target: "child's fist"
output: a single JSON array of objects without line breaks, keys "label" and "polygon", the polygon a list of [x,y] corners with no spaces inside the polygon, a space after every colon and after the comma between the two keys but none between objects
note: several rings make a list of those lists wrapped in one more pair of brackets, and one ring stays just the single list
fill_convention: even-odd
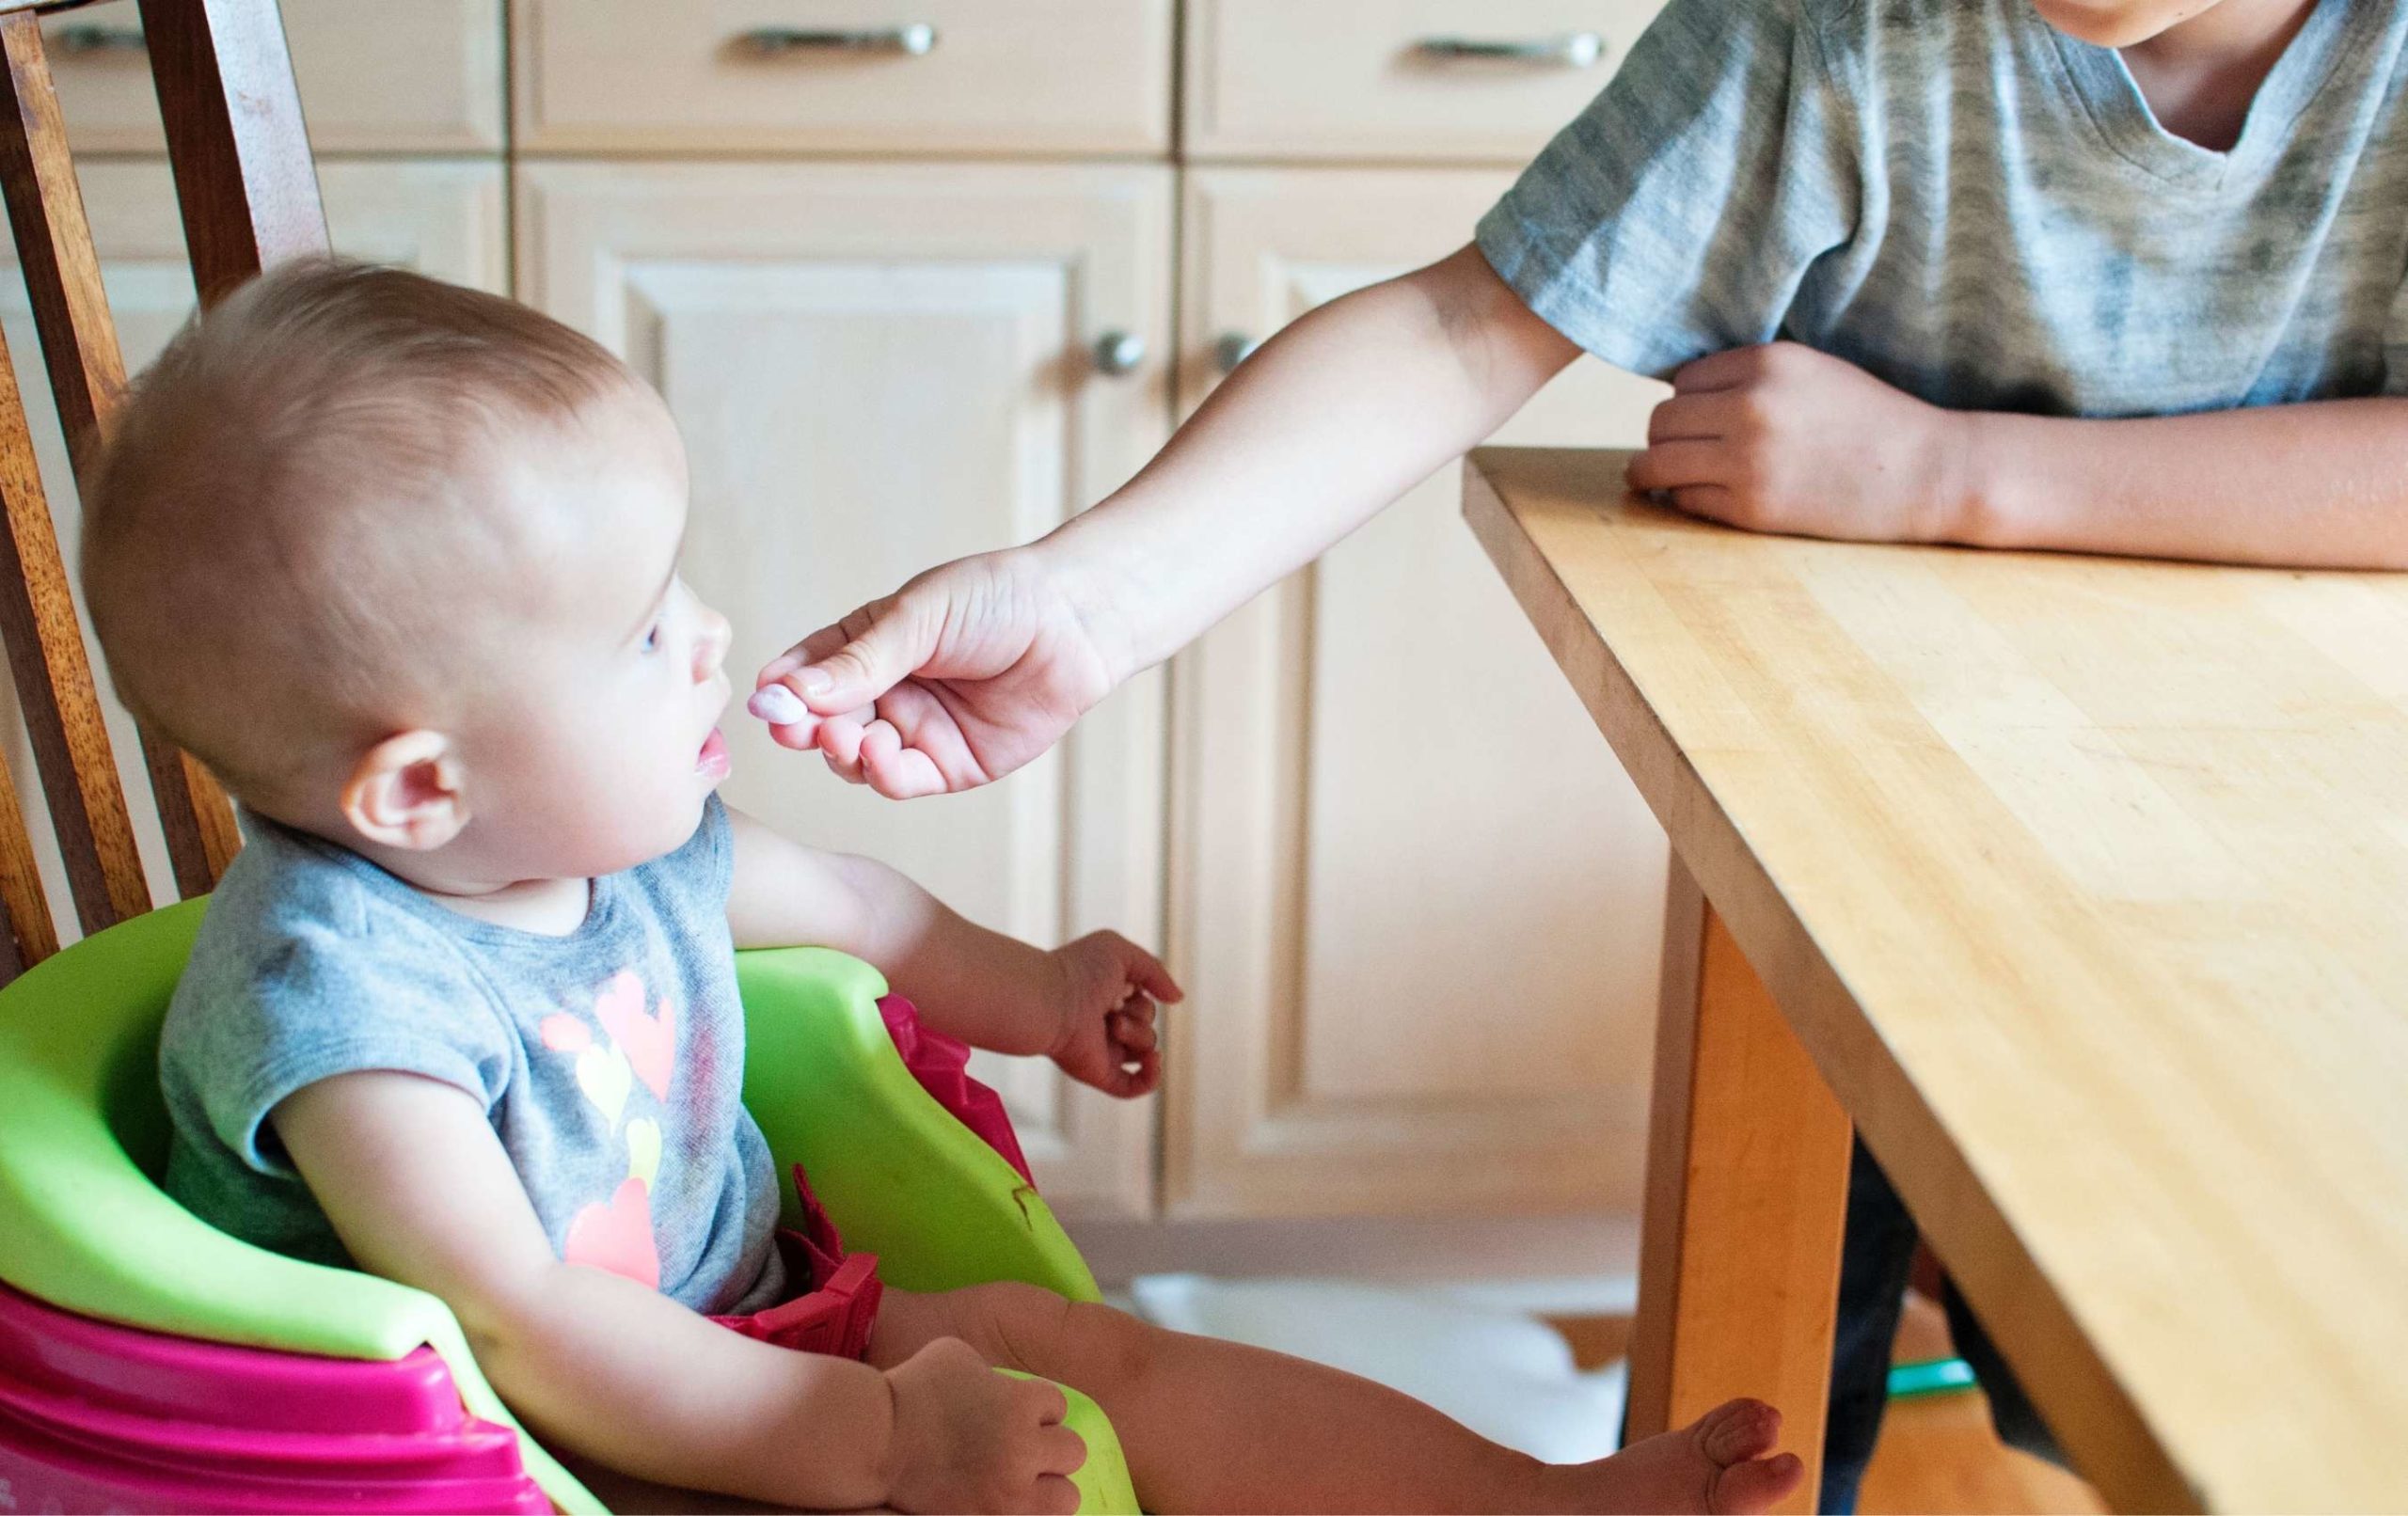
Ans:
[{"label": "child's fist", "polygon": [[1061,1005],[1061,1027],[1049,1055],[1069,1076],[1117,1097],[1133,1098],[1152,1092],[1160,1081],[1160,1057],[1156,1029],[1157,1002],[1177,1003],[1184,994],[1156,957],[1112,931],[1098,931],[1054,951],[1067,987]]},{"label": "child's fist", "polygon": [[903,1511],[1075,1512],[1080,1497],[1069,1477],[1086,1460],[1084,1440],[1062,1424],[1068,1406],[1059,1387],[1047,1382],[1009,1377],[993,1370],[973,1347],[958,1338],[940,1338],[886,1373],[895,1407],[888,1503]]}]

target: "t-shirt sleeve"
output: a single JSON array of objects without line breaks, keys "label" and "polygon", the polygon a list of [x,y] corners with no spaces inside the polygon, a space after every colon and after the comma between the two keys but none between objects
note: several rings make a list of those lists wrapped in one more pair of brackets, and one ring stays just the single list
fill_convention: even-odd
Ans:
[{"label": "t-shirt sleeve", "polygon": [[1861,198],[1858,112],[1834,82],[1822,39],[1802,0],[1671,0],[1633,47],[1606,90],[1556,137],[1479,225],[1476,241],[1494,269],[1537,314],[1584,349],[1620,367],[1657,376],[1705,354],[1775,340],[1809,265],[1851,238]]},{"label": "t-shirt sleeve", "polygon": [[197,1117],[244,1165],[262,1174],[290,1176],[293,1171],[266,1119],[280,1100],[313,1083],[346,1073],[386,1069],[418,1075],[460,1088],[489,1111],[506,1089],[519,1050],[485,983],[449,943],[389,915],[355,933],[326,923],[288,930],[219,965],[198,1015],[171,1018],[162,1043],[163,1082],[186,1122]]}]

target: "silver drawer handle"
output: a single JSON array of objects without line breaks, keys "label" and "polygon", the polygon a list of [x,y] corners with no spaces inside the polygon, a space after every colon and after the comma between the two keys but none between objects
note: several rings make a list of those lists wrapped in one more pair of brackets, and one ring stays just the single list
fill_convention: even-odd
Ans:
[{"label": "silver drawer handle", "polygon": [[801,29],[765,27],[741,33],[733,40],[736,49],[757,57],[773,57],[795,52],[879,52],[918,56],[928,55],[938,43],[940,34],[932,24],[918,23],[893,27],[860,29]]},{"label": "silver drawer handle", "polygon": [[1090,352],[1097,370],[1107,375],[1121,376],[1135,371],[1144,363],[1149,349],[1141,336],[1123,330],[1115,329],[1106,332],[1096,340]]},{"label": "silver drawer handle", "polygon": [[51,39],[51,45],[60,54],[79,55],[111,53],[133,53],[146,51],[147,44],[144,33],[139,28],[81,24],[60,28]]},{"label": "silver drawer handle", "polygon": [[1584,31],[1551,39],[1513,40],[1481,39],[1459,37],[1423,38],[1413,44],[1412,51],[1427,58],[1445,60],[1469,59],[1500,60],[1588,69],[1603,59],[1606,49],[1605,40],[1597,32]]},{"label": "silver drawer handle", "polygon": [[1216,340],[1212,350],[1214,367],[1225,375],[1232,372],[1261,345],[1261,341],[1240,331],[1232,330],[1225,333]]}]

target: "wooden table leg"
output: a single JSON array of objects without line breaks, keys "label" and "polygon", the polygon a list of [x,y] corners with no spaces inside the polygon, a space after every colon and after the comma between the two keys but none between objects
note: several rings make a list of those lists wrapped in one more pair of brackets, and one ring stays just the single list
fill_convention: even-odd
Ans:
[{"label": "wooden table leg", "polygon": [[1679,1426],[1734,1395],[1758,1396],[1784,1413],[1782,1445],[1807,1461],[1807,1481],[1783,1510],[1814,1510],[1828,1390],[1851,1140],[1851,1125],[1732,938],[1676,859],[1667,919],[1667,951],[1651,1113],[1638,1309],[1631,1352],[1628,1432],[1633,1439]]}]

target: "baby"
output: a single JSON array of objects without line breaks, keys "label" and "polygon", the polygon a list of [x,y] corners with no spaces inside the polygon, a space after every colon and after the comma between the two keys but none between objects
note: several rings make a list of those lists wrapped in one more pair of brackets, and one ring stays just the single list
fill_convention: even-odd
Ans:
[{"label": "baby", "polygon": [[[306,261],[265,275],[189,328],[137,387],[90,482],[82,576],[109,669],[131,709],[207,764],[246,808],[248,840],[216,893],[162,1035],[162,1078],[175,1127],[167,1187],[205,1220],[263,1246],[419,1286],[449,1303],[498,1391],[552,1445],[645,1479],[818,1509],[1069,1510],[1083,1450],[1054,1385],[992,1372],[1006,1366],[1086,1391],[1115,1423],[1149,1510],[1763,1509],[1798,1480],[1769,1406],[1739,1400],[1608,1461],[1553,1467],[1494,1445],[1418,1402],[1326,1367],[1153,1326],[1014,1283],[925,1296],[879,1287],[821,1251],[779,1242],[777,1183],[763,1137],[738,1099],[745,1047],[732,955],[737,947],[824,943],[875,963],[936,1032],[1006,1053],[1049,1055],[1074,1079],[1132,1098],[1158,1082],[1154,1004],[1180,993],[1154,956],[1107,932],[1048,953],[974,925],[879,863],[796,845],[720,803],[729,626],[676,576],[689,503],[681,441],[661,402],[601,347],[521,306],[395,271]],[[805,1351],[776,1325],[814,1293],[837,1330]]]}]

